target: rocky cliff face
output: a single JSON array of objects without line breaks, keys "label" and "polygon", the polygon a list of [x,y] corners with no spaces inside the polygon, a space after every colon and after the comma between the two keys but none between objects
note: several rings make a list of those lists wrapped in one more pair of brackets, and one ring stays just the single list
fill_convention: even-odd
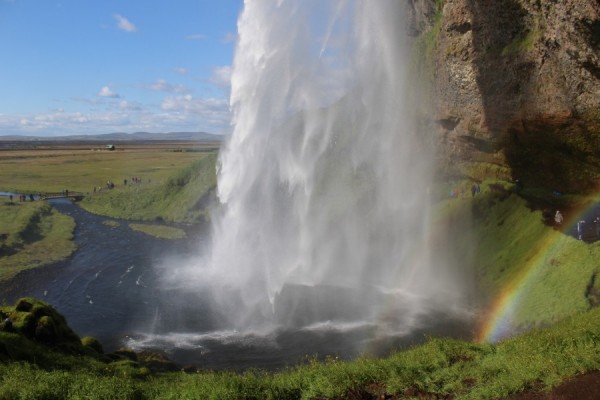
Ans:
[{"label": "rocky cliff face", "polygon": [[441,143],[441,157],[447,173],[459,173],[477,179],[493,176],[522,180],[526,185],[567,192],[592,191],[600,186],[600,0],[411,0],[414,20],[412,28],[431,67],[429,76],[434,112],[435,128]]}]

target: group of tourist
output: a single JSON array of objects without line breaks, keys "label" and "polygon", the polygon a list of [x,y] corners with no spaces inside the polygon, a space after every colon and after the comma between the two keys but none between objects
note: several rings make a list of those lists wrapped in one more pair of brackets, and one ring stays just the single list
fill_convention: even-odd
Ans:
[{"label": "group of tourist", "polygon": [[[132,177],[129,181],[127,178],[123,179],[123,185],[126,186],[129,184],[138,184],[142,183],[142,179],[138,177]],[[112,180],[108,180],[106,184],[106,188],[108,189],[112,189],[115,187],[115,183]],[[93,191],[95,193],[98,191],[102,191],[103,188],[100,186],[98,187],[94,186]]]},{"label": "group of tourist", "polygon": [[[25,194],[19,194],[19,202],[26,202],[28,197],[29,197],[30,201],[34,201],[35,200],[35,196],[32,194],[27,195]],[[12,203],[13,201],[13,196],[14,195],[10,194],[9,197],[10,202]],[[41,199],[41,193],[38,198],[39,199]]]},{"label": "group of tourist", "polygon": [[[479,183],[475,182],[471,187],[471,191],[472,197],[474,197],[481,192],[481,188]],[[461,197],[462,191],[461,193],[461,189],[457,187],[450,190],[450,197],[453,198],[457,198]]]}]

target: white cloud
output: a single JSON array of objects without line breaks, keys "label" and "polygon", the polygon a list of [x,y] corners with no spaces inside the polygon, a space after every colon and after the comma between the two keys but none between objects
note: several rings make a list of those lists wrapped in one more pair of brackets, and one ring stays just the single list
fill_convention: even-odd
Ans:
[{"label": "white cloud", "polygon": [[213,69],[213,73],[210,81],[215,84],[223,87],[227,87],[227,88],[231,86],[231,78],[232,70],[231,66],[223,66],[221,67],[217,67]]},{"label": "white cloud", "polygon": [[138,103],[134,102],[129,102],[124,100],[120,102],[119,101],[118,108],[122,110],[127,110],[138,111],[142,110],[142,106]]},{"label": "white cloud", "polygon": [[115,14],[114,17],[117,22],[117,27],[121,30],[131,33],[137,31],[137,27],[126,18],[118,14]]},{"label": "white cloud", "polygon": [[200,98],[195,98],[189,95],[167,96],[159,106],[147,105],[127,101],[111,102],[104,103],[107,107],[101,110],[73,111],[56,110],[37,114],[0,114],[0,133],[8,135],[59,136],[63,135],[98,134],[120,131],[125,132],[148,131],[157,132],[188,131],[203,131],[215,133],[223,133],[229,130],[230,118],[228,103],[225,99],[213,98],[204,99]]},{"label": "white cloud", "polygon": [[121,113],[111,113],[111,112],[99,113],[65,112],[61,111],[34,115],[22,116],[13,115],[0,118],[0,129],[11,134],[20,134],[39,135],[43,136],[52,135],[95,133],[110,131],[116,127],[126,124],[128,120],[127,114]]},{"label": "white cloud", "polygon": [[188,40],[200,40],[207,39],[208,37],[207,35],[201,34],[193,34],[185,37]]},{"label": "white cloud", "polygon": [[102,97],[115,98],[119,98],[120,96],[119,94],[112,91],[111,90],[108,86],[105,86],[101,88],[101,89],[97,94],[97,96]]},{"label": "white cloud", "polygon": [[182,85],[175,85],[170,83],[163,79],[160,79],[155,82],[149,85],[145,86],[145,88],[153,91],[173,93],[181,93],[179,94],[189,93],[191,90]]},{"label": "white cloud", "polygon": [[179,75],[187,75],[189,71],[187,68],[183,67],[177,67],[179,68],[175,68],[174,71],[176,73]]},{"label": "white cloud", "polygon": [[209,124],[223,127],[229,124],[230,117],[229,105],[227,99],[211,98],[195,98],[191,95],[187,94],[182,96],[169,96],[164,99],[161,105],[161,109],[171,112],[172,115],[192,115],[199,118]]}]

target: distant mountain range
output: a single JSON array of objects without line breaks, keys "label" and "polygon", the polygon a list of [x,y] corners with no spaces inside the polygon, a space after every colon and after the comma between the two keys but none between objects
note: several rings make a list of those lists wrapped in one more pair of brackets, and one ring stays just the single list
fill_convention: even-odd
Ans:
[{"label": "distant mountain range", "polygon": [[176,132],[162,133],[140,132],[130,133],[116,132],[106,134],[88,135],[52,136],[26,136],[14,135],[0,136],[0,141],[101,141],[108,142],[131,141],[151,141],[155,140],[172,141],[202,141],[221,142],[225,136],[221,135],[212,134],[204,132]]}]

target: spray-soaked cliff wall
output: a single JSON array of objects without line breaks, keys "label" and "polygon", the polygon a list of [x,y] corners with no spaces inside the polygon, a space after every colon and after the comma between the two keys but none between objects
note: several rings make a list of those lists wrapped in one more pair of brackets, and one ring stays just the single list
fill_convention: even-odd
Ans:
[{"label": "spray-soaked cliff wall", "polygon": [[421,57],[429,67],[422,70],[433,108],[433,120],[428,126],[435,130],[441,144],[440,155],[442,170],[450,174],[462,174],[477,179],[493,176],[519,179],[529,186],[542,187],[565,192],[588,191],[597,188],[600,178],[600,2],[595,0],[411,0],[414,21],[410,29],[414,32]]}]

